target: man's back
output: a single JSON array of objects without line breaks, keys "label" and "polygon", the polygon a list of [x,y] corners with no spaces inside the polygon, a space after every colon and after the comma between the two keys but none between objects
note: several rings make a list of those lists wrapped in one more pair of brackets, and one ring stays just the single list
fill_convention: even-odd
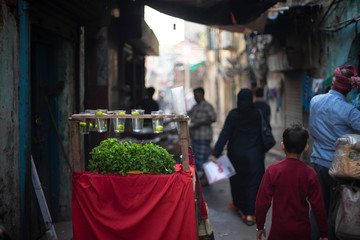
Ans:
[{"label": "man's back", "polygon": [[270,116],[271,112],[269,104],[268,104],[264,101],[255,101],[254,104],[255,107],[260,110],[262,114],[264,117],[268,122],[269,124]]},{"label": "man's back", "polygon": [[314,139],[314,146],[311,161],[325,167],[329,168],[331,163],[332,157],[335,150],[335,144],[337,138],[345,134],[354,133],[360,133],[360,112],[354,106],[347,102],[345,96],[338,92],[330,89],[329,93],[315,96],[311,101],[310,106],[310,114],[309,129],[311,134]]},{"label": "man's back", "polygon": [[266,101],[264,97],[264,89],[262,88],[257,88],[255,92],[256,97],[254,101],[254,106],[261,111],[262,114],[267,121],[270,127],[270,120],[271,110],[269,105]]}]

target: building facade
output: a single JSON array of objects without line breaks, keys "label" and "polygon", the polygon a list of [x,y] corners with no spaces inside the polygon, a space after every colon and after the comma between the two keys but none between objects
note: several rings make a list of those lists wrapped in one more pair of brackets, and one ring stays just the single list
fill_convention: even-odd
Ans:
[{"label": "building facade", "polygon": [[[144,21],[143,5],[129,1],[93,1],[89,2],[79,1],[73,2],[65,0],[53,1],[26,1],[0,0],[0,92],[0,111],[2,122],[0,129],[0,222],[9,232],[13,239],[38,239],[45,234],[48,223],[44,222],[32,182],[31,159],[33,159],[51,217],[53,222],[71,220],[72,173],[73,169],[71,137],[68,119],[73,114],[89,109],[105,108],[111,110],[120,109],[130,109],[145,93],[144,75],[145,71],[144,60],[146,55],[158,55],[158,42],[154,34]],[[83,136],[82,141],[85,147],[81,153],[86,166],[87,151],[106,136],[98,133],[92,137]]]}]

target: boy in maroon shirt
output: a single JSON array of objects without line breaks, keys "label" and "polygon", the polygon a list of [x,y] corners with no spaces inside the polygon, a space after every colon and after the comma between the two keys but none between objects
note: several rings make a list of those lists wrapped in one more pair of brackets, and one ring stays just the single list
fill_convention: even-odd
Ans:
[{"label": "boy in maroon shirt", "polygon": [[261,240],[263,235],[266,239],[266,231],[264,226],[267,213],[272,203],[272,222],[268,240],[311,240],[311,229],[309,211],[309,206],[311,206],[316,218],[321,236],[320,240],[327,240],[328,234],[328,226],[327,219],[318,178],[314,170],[299,159],[302,153],[307,151],[309,147],[307,143],[309,136],[308,131],[301,125],[296,124],[287,128],[283,133],[283,140],[281,146],[286,155],[285,159],[269,166],[266,170],[259,189],[255,205],[255,215],[257,227],[257,240]]}]

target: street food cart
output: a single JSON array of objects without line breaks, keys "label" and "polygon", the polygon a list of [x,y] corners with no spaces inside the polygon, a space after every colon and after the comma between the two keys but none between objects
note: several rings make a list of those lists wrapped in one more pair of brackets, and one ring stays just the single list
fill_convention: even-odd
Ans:
[{"label": "street food cart", "polygon": [[[71,127],[71,135],[73,151],[73,160],[74,164],[72,200],[73,231],[75,240],[84,239],[184,239],[198,239],[197,228],[197,217],[198,208],[196,203],[200,197],[195,191],[196,186],[194,166],[189,164],[189,145],[188,122],[189,118],[183,115],[133,115],[129,114],[117,115],[109,114],[105,115],[75,114],[68,119]],[[107,123],[108,131],[112,131],[113,118],[123,119],[166,118],[179,124],[181,147],[181,164],[176,165],[176,173],[167,175],[141,174],[128,174],[124,176],[117,174],[99,174],[84,171],[84,161],[81,154],[82,150],[80,138],[80,123],[87,123],[92,122],[96,119],[104,119]]]}]

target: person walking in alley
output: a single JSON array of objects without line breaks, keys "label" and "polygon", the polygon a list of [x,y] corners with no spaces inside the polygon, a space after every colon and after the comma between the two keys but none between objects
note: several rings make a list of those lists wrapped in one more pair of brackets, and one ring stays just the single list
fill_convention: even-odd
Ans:
[{"label": "person walking in alley", "polygon": [[251,92],[252,90],[253,102],[255,100],[256,96],[257,82],[255,81],[251,81],[250,86]]},{"label": "person walking in alley", "polygon": [[[158,111],[159,109],[159,104],[155,99],[154,101],[153,96],[155,92],[155,88],[153,87],[147,87],[146,90],[144,98],[141,102],[139,107],[137,108],[144,109],[145,114],[151,114],[152,111]],[[144,125],[147,126],[152,126],[152,120],[150,119],[144,119]]]},{"label": "person walking in alley", "polygon": [[266,237],[265,223],[267,211],[273,203],[271,227],[268,240],[311,240],[311,226],[309,218],[309,203],[314,211],[316,218],[320,224],[319,225],[320,235],[322,240],[327,239],[328,233],[328,229],[327,218],[322,198],[320,184],[316,172],[309,166],[300,160],[301,154],[307,151],[309,146],[307,142],[309,135],[308,131],[301,125],[294,124],[283,131],[283,139],[281,147],[286,155],[286,158],[269,166],[266,170],[257,195],[255,207],[255,215],[257,227],[257,234],[256,239],[261,240],[262,236]]},{"label": "person walking in alley", "polygon": [[[332,160],[336,148],[334,144],[338,138],[346,134],[350,134],[355,133],[360,134],[360,111],[351,104],[346,101],[346,96],[352,89],[356,88],[360,91],[360,80],[354,68],[350,65],[347,65],[336,68],[334,72],[331,90],[327,93],[318,95],[312,98],[310,104],[310,114],[309,127],[310,133],[314,140],[313,151],[310,159],[319,178],[325,207],[328,215],[329,231],[329,239],[337,239],[334,232],[334,225],[332,219],[332,213],[335,203],[333,187],[336,182],[329,176],[329,170]],[[313,214],[312,215],[312,239],[320,239]]]},{"label": "person walking in alley", "polygon": [[271,109],[270,108],[269,104],[265,101],[264,96],[264,89],[262,88],[257,88],[255,91],[255,95],[256,97],[254,101],[254,105],[257,109],[261,110],[263,115],[267,121],[268,122],[268,126],[270,126]]},{"label": "person walking in alley", "polygon": [[249,226],[255,223],[254,215],[255,213],[255,202],[258,189],[265,170],[264,159],[265,155],[262,142],[261,133],[261,115],[258,109],[255,108],[252,97],[252,91],[246,88],[240,90],[237,96],[237,107],[229,112],[226,119],[222,130],[215,145],[212,158],[215,163],[222,153],[224,147],[227,142],[227,154],[237,173],[230,178],[230,184],[232,199],[230,205],[232,209],[240,213],[244,222]]},{"label": "person walking in alley", "polygon": [[152,111],[156,111],[159,110],[159,103],[155,100],[153,98],[154,92],[155,94],[155,88],[151,87],[147,87],[149,88],[146,88],[146,92],[145,97],[141,102],[139,107],[145,110],[145,114],[151,114]]},{"label": "person walking in alley", "polygon": [[213,133],[211,124],[215,122],[217,117],[215,111],[213,107],[210,103],[205,100],[204,96],[205,92],[203,88],[199,87],[194,89],[193,92],[196,103],[191,109],[188,113],[191,122],[189,128],[190,135],[191,141],[191,145],[193,149],[195,157],[195,166],[200,178],[204,178],[205,176],[203,170],[202,164],[208,161],[210,153],[210,146],[212,139]]}]

